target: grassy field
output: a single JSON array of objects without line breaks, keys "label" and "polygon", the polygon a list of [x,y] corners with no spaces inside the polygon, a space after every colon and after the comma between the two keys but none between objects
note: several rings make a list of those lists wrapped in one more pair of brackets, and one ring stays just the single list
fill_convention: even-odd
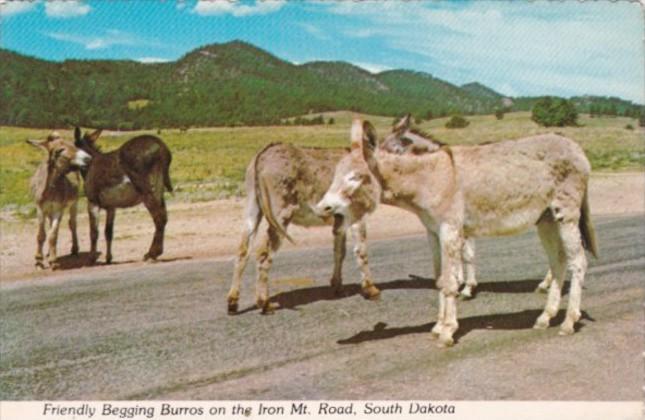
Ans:
[{"label": "grassy field", "polygon": [[[242,186],[245,168],[254,154],[265,145],[272,142],[287,142],[302,145],[326,147],[347,147],[352,113],[346,112],[325,113],[325,119],[333,117],[336,123],[332,125],[299,127],[198,128],[182,133],[177,130],[162,130],[160,136],[169,146],[174,155],[170,173],[177,192],[171,200],[200,201],[243,195]],[[579,120],[581,127],[553,128],[540,127],[531,121],[529,112],[508,113],[503,120],[497,120],[493,115],[468,117],[470,125],[463,129],[445,129],[446,118],[421,123],[420,127],[448,144],[471,144],[508,139],[552,131],[556,131],[579,142],[587,154],[595,170],[641,170],[645,164],[645,151],[642,133],[639,129],[629,130],[624,127],[629,124],[637,128],[637,121],[627,118],[589,118],[583,115]],[[34,214],[28,192],[29,179],[44,153],[26,144],[27,138],[42,139],[52,130],[0,127],[0,209],[30,216]],[[99,142],[105,151],[115,149],[134,135],[145,132],[156,134],[156,130],[139,132],[115,133],[106,132]],[[374,123],[380,135],[387,133],[394,119],[388,117],[365,116]],[[70,129],[59,129],[64,138],[73,138]]]}]

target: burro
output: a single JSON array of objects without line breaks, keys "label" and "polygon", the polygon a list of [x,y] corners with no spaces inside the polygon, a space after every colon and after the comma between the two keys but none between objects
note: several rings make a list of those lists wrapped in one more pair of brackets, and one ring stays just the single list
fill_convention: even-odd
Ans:
[{"label": "burro", "polygon": [[545,309],[535,322],[535,328],[545,329],[558,311],[566,272],[572,272],[568,308],[559,334],[568,335],[574,333],[574,325],[580,318],[582,287],[587,267],[585,247],[596,257],[598,252],[588,201],[587,186],[591,167],[582,149],[572,140],[553,133],[476,146],[449,146],[440,144],[421,134],[411,135],[409,115],[395,126],[391,134],[379,143],[374,127],[368,121],[354,120],[351,133],[351,153],[341,159],[337,165],[331,186],[315,209],[321,217],[332,215],[342,217],[345,223],[354,223],[375,210],[379,202],[396,206],[415,213],[426,228],[431,239],[438,239],[440,273],[437,283],[439,290],[438,318],[432,332],[442,347],[454,344],[453,334],[458,330],[457,303],[459,286],[463,281],[463,247],[468,237],[515,235],[535,225],[549,262],[551,280]]}]

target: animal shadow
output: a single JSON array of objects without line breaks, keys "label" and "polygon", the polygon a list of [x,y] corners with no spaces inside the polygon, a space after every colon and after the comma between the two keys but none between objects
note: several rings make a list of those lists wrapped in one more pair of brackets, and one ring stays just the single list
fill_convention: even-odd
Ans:
[{"label": "animal shadow", "polygon": [[94,266],[99,264],[90,252],[81,252],[76,255],[71,254],[60,257],[58,257],[56,261],[58,266],[56,270],[67,270],[78,269],[78,268]]},{"label": "animal shadow", "polygon": [[[291,290],[279,293],[270,298],[271,303],[277,304],[276,310],[281,310],[285,309],[296,310],[300,306],[306,305],[321,301],[329,301],[347,298],[361,294],[361,288],[359,284],[348,284],[342,286],[338,292],[334,291],[330,286],[321,286]],[[410,275],[410,279],[399,279],[375,284],[381,291],[395,289],[436,289],[435,282],[433,279]],[[255,305],[244,309],[235,313],[239,315],[243,314],[258,308]]]},{"label": "animal shadow", "polygon": [[[523,310],[525,311],[504,314],[490,315],[483,315],[464,318],[459,318],[459,328],[454,336],[455,342],[458,342],[460,338],[477,329],[498,330],[515,330],[532,329],[536,319],[541,314],[542,310]],[[356,344],[368,341],[388,339],[403,335],[425,333],[430,334],[435,322],[414,326],[388,328],[386,323],[380,322],[375,325],[373,329],[368,331],[362,331],[349,338],[338,340],[337,343],[342,345],[351,344]],[[559,324],[564,320],[567,310],[561,309],[555,317],[551,319],[550,326],[554,326]],[[596,321],[586,311],[582,311],[582,315],[581,320]],[[578,321],[574,327],[576,332],[584,327],[585,323]]]}]

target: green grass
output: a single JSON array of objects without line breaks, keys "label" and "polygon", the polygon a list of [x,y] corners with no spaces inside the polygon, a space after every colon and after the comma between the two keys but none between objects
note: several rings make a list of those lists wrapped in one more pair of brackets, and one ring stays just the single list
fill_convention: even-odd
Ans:
[{"label": "green grass", "polygon": [[[304,127],[253,127],[192,129],[184,133],[174,130],[163,130],[159,135],[169,146],[173,154],[171,177],[177,191],[172,200],[201,201],[241,195],[245,168],[255,153],[265,145],[272,142],[287,142],[302,145],[325,147],[348,147],[349,130],[353,114],[349,112],[324,113],[325,119],[334,118],[336,124]],[[629,123],[638,126],[634,120],[627,118],[589,118],[581,115],[579,127],[551,128],[540,127],[531,121],[529,112],[507,113],[503,120],[497,120],[494,115],[467,117],[470,122],[468,127],[460,129],[445,129],[446,118],[423,122],[420,127],[434,134],[437,138],[450,144],[471,144],[517,138],[534,134],[556,131],[577,141],[585,150],[595,170],[641,170],[645,164],[644,144],[641,130],[628,130],[623,127]],[[29,218],[33,213],[28,191],[29,179],[44,156],[43,152],[24,143],[27,138],[42,139],[52,130],[0,127],[0,210],[15,210]],[[145,132],[157,135],[155,130],[114,134],[106,132],[98,142],[105,151],[115,149],[134,135]],[[369,120],[376,126],[379,136],[389,131],[393,118],[368,116]],[[64,138],[72,139],[72,134],[69,129],[58,129]]]}]

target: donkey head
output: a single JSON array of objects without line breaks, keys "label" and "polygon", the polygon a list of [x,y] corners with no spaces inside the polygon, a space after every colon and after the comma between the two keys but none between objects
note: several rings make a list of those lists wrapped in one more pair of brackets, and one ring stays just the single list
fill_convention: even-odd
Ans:
[{"label": "donkey head", "polygon": [[95,130],[94,132],[81,135],[81,131],[79,127],[75,127],[74,134],[77,151],[74,163],[83,171],[87,168],[93,156],[100,153],[98,148],[95,144],[99,137],[102,131],[101,129]]},{"label": "donkey head", "polygon": [[377,146],[376,131],[370,122],[354,119],[351,131],[351,153],[342,158],[336,167],[332,184],[321,200],[315,207],[315,212],[321,217],[342,216],[346,227],[358,221],[367,214],[375,210],[381,196],[381,186],[378,179],[378,170],[373,154]]},{"label": "donkey head", "polygon": [[29,139],[26,143],[43,150],[47,153],[47,179],[46,183],[47,187],[51,187],[62,177],[68,173],[76,169],[75,160],[78,151],[76,147],[69,142],[62,139],[59,133],[53,132],[44,140],[35,140]]}]

